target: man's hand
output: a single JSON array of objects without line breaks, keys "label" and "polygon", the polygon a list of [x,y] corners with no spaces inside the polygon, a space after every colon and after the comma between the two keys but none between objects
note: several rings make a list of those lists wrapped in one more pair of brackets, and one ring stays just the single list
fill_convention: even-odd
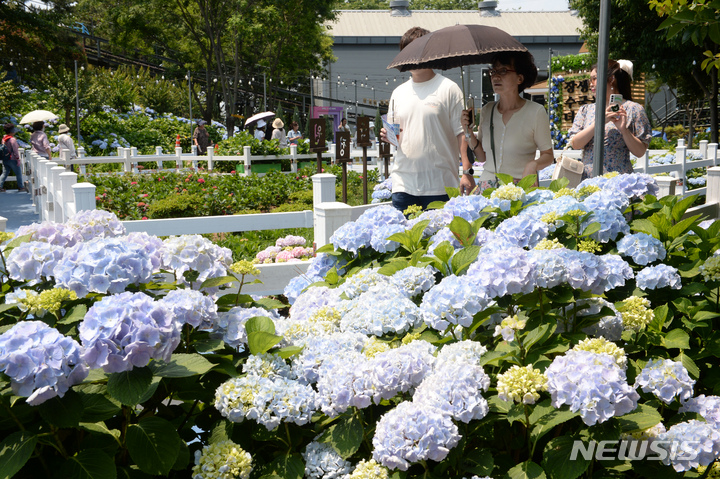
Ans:
[{"label": "man's hand", "polygon": [[472,175],[464,174],[460,180],[460,186],[459,188],[461,196],[471,195],[476,187],[475,179]]}]

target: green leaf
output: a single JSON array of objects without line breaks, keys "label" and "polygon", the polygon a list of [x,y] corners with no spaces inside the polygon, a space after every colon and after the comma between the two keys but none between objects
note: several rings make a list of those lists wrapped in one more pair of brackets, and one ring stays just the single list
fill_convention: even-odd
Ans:
[{"label": "green leaf", "polygon": [[78,427],[87,431],[95,433],[109,436],[115,439],[119,443],[120,431],[116,429],[110,430],[104,422],[99,422],[95,423],[79,423]]},{"label": "green leaf", "polygon": [[289,346],[273,351],[283,359],[287,359],[291,357],[300,353],[304,348],[303,346]]},{"label": "green leaf", "polygon": [[650,428],[662,421],[662,417],[656,409],[650,406],[643,404],[638,404],[638,406],[634,411],[617,418],[621,428],[624,433],[628,433],[635,432]]},{"label": "green leaf", "polygon": [[526,461],[515,466],[508,471],[505,477],[511,479],[542,479],[546,478],[545,472],[541,466],[531,461]]},{"label": "green leaf", "polygon": [[59,428],[72,428],[77,426],[83,413],[83,403],[79,394],[73,390],[68,390],[62,398],[57,396],[42,403],[38,408],[41,415],[47,422],[54,425]]},{"label": "green leaf", "polygon": [[74,456],[68,458],[63,466],[61,470],[61,476],[76,479],[116,479],[117,475],[114,459],[99,449],[86,449],[79,452]]},{"label": "green leaf", "polygon": [[681,352],[679,356],[675,358],[676,361],[680,361],[685,368],[687,369],[689,374],[695,378],[699,378],[700,374],[700,370],[693,360],[688,356],[682,352]]},{"label": "green leaf", "polygon": [[334,245],[331,243],[329,243],[321,247],[316,250],[316,253],[331,253],[335,251]]},{"label": "green leaf", "polygon": [[477,232],[473,231],[473,227],[468,221],[461,217],[455,216],[448,227],[464,248],[465,247],[470,246],[474,242]]},{"label": "green leaf", "polygon": [[525,349],[529,351],[532,346],[536,344],[541,345],[552,335],[557,327],[557,324],[549,324],[545,323],[532,330],[527,333],[523,339],[523,345]]},{"label": "green leaf", "polygon": [[130,425],[127,431],[127,447],[132,459],[144,473],[157,475],[167,475],[171,469],[178,455],[181,440],[174,425],[160,417],[150,417],[142,419],[137,425]]},{"label": "green leaf", "polygon": [[453,273],[458,276],[464,273],[467,269],[478,257],[480,246],[476,245],[470,245],[458,251],[452,258],[452,265]]},{"label": "green leaf", "polygon": [[672,208],[672,212],[671,214],[674,221],[677,222],[681,221],[687,209],[692,206],[696,199],[697,199],[697,195],[693,195],[682,199],[675,204]]},{"label": "green leaf", "polygon": [[444,241],[435,247],[434,251],[434,255],[443,263],[448,263],[453,255],[455,250],[449,241]]},{"label": "green leaf", "polygon": [[273,461],[261,468],[262,477],[267,476],[277,476],[286,479],[302,479],[305,472],[305,466],[301,457],[297,454],[288,454],[276,457]]},{"label": "green leaf", "polygon": [[150,386],[152,381],[153,375],[149,368],[144,367],[142,368],[134,368],[130,371],[114,373],[109,376],[107,387],[109,395],[125,405],[133,406],[143,397]]},{"label": "green leaf", "polygon": [[575,439],[569,436],[561,436],[553,439],[546,445],[543,454],[543,466],[552,479],[575,479],[584,473],[589,467],[591,460],[587,460],[579,453],[575,458],[571,459],[572,448]]},{"label": "green leaf", "polygon": [[518,182],[517,186],[521,187],[522,189],[526,191],[530,188],[534,186],[537,181],[537,175],[529,175],[524,177]]},{"label": "green leaf", "polygon": [[636,219],[631,224],[631,228],[633,231],[646,233],[658,239],[660,238],[660,234],[658,229],[650,220],[646,219]]},{"label": "green leaf", "polygon": [[154,375],[162,377],[177,378],[194,376],[204,374],[215,366],[202,356],[198,354],[185,354],[180,353],[173,354],[169,363],[158,361],[151,363],[150,367]]},{"label": "green leaf", "polygon": [[336,452],[344,459],[346,459],[354,454],[359,448],[362,443],[364,432],[362,424],[358,418],[354,415],[348,415],[328,428],[319,441],[331,445]]},{"label": "green leaf", "polygon": [[488,476],[492,471],[494,464],[493,454],[488,449],[474,449],[469,451],[468,451],[463,454],[464,470],[468,475],[472,474],[481,477]]},{"label": "green leaf", "polygon": [[689,345],[690,338],[687,332],[683,330],[679,329],[673,329],[666,334],[663,341],[664,346],[669,349],[671,348],[688,349],[690,348],[690,343]]},{"label": "green leaf", "polygon": [[681,221],[669,228],[668,233],[668,237],[675,238],[683,234],[688,231],[693,224],[702,216],[700,215],[694,215],[696,216],[689,217]]},{"label": "green leaf", "polygon": [[593,223],[588,224],[586,228],[583,231],[581,235],[583,237],[588,237],[593,234],[601,230],[601,226],[600,224],[596,222],[591,222]]},{"label": "green leaf", "polygon": [[95,393],[87,393],[81,392],[79,393],[83,406],[83,410],[80,422],[92,423],[106,420],[111,418],[117,414],[121,409],[119,401],[115,401],[103,394]]},{"label": "green leaf", "polygon": [[388,276],[391,276],[395,273],[409,266],[407,259],[403,258],[398,258],[390,261],[386,264],[379,268],[378,273]]},{"label": "green leaf", "polygon": [[274,324],[272,320],[268,317],[260,316],[256,316],[248,319],[245,325],[246,332],[249,334],[252,332],[266,332],[271,334],[275,334],[276,329]]},{"label": "green leaf", "polygon": [[566,408],[557,409],[551,406],[550,400],[546,400],[534,406],[533,412],[530,417],[532,428],[530,434],[531,440],[535,443],[542,437],[549,432],[556,426],[570,420],[579,415],[577,412],[572,412]]},{"label": "green leaf", "polygon": [[514,183],[514,179],[512,175],[507,174],[497,173],[496,175],[500,182],[504,185],[512,184]]},{"label": "green leaf", "polygon": [[564,177],[562,177],[552,181],[549,187],[550,191],[557,192],[566,187],[569,183],[569,179]]},{"label": "green leaf", "polygon": [[63,317],[57,322],[60,324],[72,324],[83,320],[87,312],[87,306],[83,304],[79,304],[74,307]]},{"label": "green leaf", "polygon": [[37,437],[28,431],[17,431],[7,436],[0,444],[0,479],[9,479],[22,469],[31,456],[37,443]]},{"label": "green leaf", "polygon": [[248,333],[248,346],[251,353],[256,355],[265,353],[271,349],[283,339],[282,337],[263,331],[254,331]]},{"label": "green leaf", "polygon": [[286,304],[276,299],[265,297],[253,301],[256,306],[269,310],[280,309],[287,307]]},{"label": "green leaf", "polygon": [[669,307],[665,304],[663,304],[654,309],[654,318],[648,325],[648,330],[660,332],[662,329],[668,317],[669,313]]},{"label": "green leaf", "polygon": [[240,280],[233,276],[224,276],[218,277],[210,278],[206,280],[200,285],[200,289],[207,288],[216,287],[235,282],[239,283]]},{"label": "green leaf", "polygon": [[16,247],[24,243],[29,242],[32,236],[32,234],[26,234],[28,235],[19,236],[14,238],[8,243],[7,247],[11,249]]}]

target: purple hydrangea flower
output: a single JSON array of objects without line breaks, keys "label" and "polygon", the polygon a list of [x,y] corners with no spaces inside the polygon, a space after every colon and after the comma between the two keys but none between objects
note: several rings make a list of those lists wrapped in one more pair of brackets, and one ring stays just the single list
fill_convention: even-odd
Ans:
[{"label": "purple hydrangea flower", "polygon": [[450,324],[468,327],[472,324],[473,315],[487,307],[489,299],[482,289],[473,284],[467,276],[459,277],[453,275],[444,278],[440,283],[432,287],[423,297],[420,307],[423,319],[430,327],[440,331],[447,329]]},{"label": "purple hydrangea flower", "polygon": [[665,264],[657,264],[659,265],[646,267],[637,273],[636,278],[637,287],[644,290],[651,290],[668,287],[674,289],[681,289],[682,285],[681,278],[676,268]]},{"label": "purple hydrangea flower", "polygon": [[648,194],[656,196],[659,191],[659,187],[653,177],[649,175],[640,173],[633,173],[629,174],[621,174],[609,179],[603,187],[614,189],[623,193],[630,199],[641,198]]},{"label": "purple hydrangea flower", "polygon": [[709,396],[701,395],[683,402],[679,410],[680,413],[687,412],[695,412],[699,414],[712,426],[717,430],[720,430],[720,397],[716,396]]},{"label": "purple hydrangea flower", "polygon": [[314,336],[308,337],[300,353],[292,357],[292,368],[293,372],[300,380],[310,384],[317,382],[318,378],[318,371],[324,362],[335,357],[343,356],[346,353],[360,353],[368,339],[365,335],[358,333],[333,333],[328,335]]},{"label": "purple hydrangea flower", "polygon": [[663,462],[667,465],[672,465],[677,472],[682,472],[697,468],[699,466],[707,466],[714,462],[720,454],[720,432],[710,424],[695,420],[674,424],[667,432],[659,434],[656,440],[660,446],[669,452]]},{"label": "purple hydrangea flower", "polygon": [[26,403],[36,406],[56,396],[63,397],[69,388],[83,381],[88,376],[88,367],[81,358],[81,346],[74,340],[61,334],[41,321],[24,321],[16,324],[0,336],[0,372],[4,372],[10,379],[13,392],[19,396],[27,397]]},{"label": "purple hydrangea flower", "polygon": [[621,234],[630,234],[630,229],[624,216],[618,209],[604,209],[594,210],[592,216],[585,220],[582,225],[584,230],[590,223],[598,223],[600,226],[600,230],[593,233],[589,236],[597,241],[602,243],[606,243],[617,238]]},{"label": "purple hydrangea flower", "polygon": [[508,247],[503,253],[497,252],[480,255],[477,260],[469,268],[465,280],[476,288],[482,289],[489,298],[499,298],[508,294],[527,293],[532,292],[536,285],[534,265],[528,252],[518,247]]},{"label": "purple hydrangea flower", "polygon": [[128,285],[148,282],[155,271],[155,265],[159,264],[159,252],[155,251],[154,257],[148,255],[148,250],[137,243],[121,238],[109,238],[97,237],[67,249],[53,271],[58,285],[72,290],[80,297],[84,297],[90,292],[113,294],[123,292]]},{"label": "purple hydrangea flower", "polygon": [[518,247],[525,248],[533,248],[542,240],[548,237],[548,225],[544,222],[526,217],[514,216],[502,222],[495,230],[495,236],[504,238],[511,244]]},{"label": "purple hydrangea flower", "polygon": [[667,359],[653,359],[648,362],[636,379],[635,388],[641,387],[644,392],[651,392],[668,405],[677,397],[682,401],[689,399],[693,393],[693,386],[696,381],[690,378],[687,370],[680,362]]},{"label": "purple hydrangea flower", "polygon": [[450,199],[445,205],[443,209],[452,213],[452,215],[461,217],[470,222],[474,221],[480,217],[480,211],[490,204],[489,200],[483,196],[479,195],[471,195],[467,196],[458,196]]},{"label": "purple hydrangea flower", "polygon": [[198,271],[197,287],[208,279],[227,275],[227,269],[232,263],[232,252],[227,248],[217,246],[207,239],[199,235],[184,235],[182,236],[172,236],[163,242],[162,255],[162,268],[173,272],[179,283],[186,285],[185,274],[190,271]]},{"label": "purple hydrangea flower", "polygon": [[195,328],[202,329],[210,329],[217,320],[217,306],[212,298],[198,291],[186,289],[171,290],[162,298],[158,301],[161,305],[172,312],[176,321],[181,324],[189,324]]},{"label": "purple hydrangea flower", "polygon": [[143,293],[124,292],[116,295],[105,297],[90,308],[78,328],[79,336],[84,349],[83,358],[91,368],[101,368],[108,373],[128,371],[136,367],[145,367],[151,359],[169,361],[172,353],[180,342],[180,324],[174,321],[172,313],[150,297]]},{"label": "purple hydrangea flower", "polygon": [[488,402],[482,397],[482,392],[487,391],[490,384],[490,379],[481,366],[477,365],[457,362],[444,363],[442,368],[436,370],[425,378],[418,388],[413,396],[413,402],[427,405],[439,409],[453,418],[465,423],[485,417],[489,411]]},{"label": "purple hydrangea flower", "polygon": [[13,279],[23,281],[39,281],[43,277],[48,278],[53,276],[53,271],[57,263],[62,260],[64,249],[63,247],[44,242],[32,241],[21,244],[13,249],[7,257],[7,268],[9,276]]},{"label": "purple hydrangea flower", "polygon": [[125,235],[125,228],[114,213],[101,210],[85,210],[77,213],[66,221],[66,225],[78,231],[85,241],[98,237],[103,238],[108,238]]},{"label": "purple hydrangea flower", "polygon": [[403,402],[380,418],[377,424],[373,444],[374,448],[373,457],[376,461],[390,469],[407,470],[411,464],[429,459],[439,462],[446,458],[450,449],[457,445],[461,437],[456,426],[450,417],[437,408],[412,402]]},{"label": "purple hydrangea flower", "polygon": [[616,209],[623,213],[629,205],[629,200],[627,196],[612,189],[603,189],[590,195],[583,201],[583,205],[591,211],[601,209]]},{"label": "purple hydrangea flower", "polygon": [[307,240],[304,237],[292,235],[288,235],[283,238],[278,238],[276,241],[276,245],[282,248],[289,247],[300,246],[304,246]]},{"label": "purple hydrangea flower", "polygon": [[31,236],[30,240],[35,241],[46,242],[57,246],[70,247],[83,240],[82,235],[75,229],[63,223],[58,223],[47,221],[40,223],[34,223],[30,225],[22,226],[16,231],[16,237],[24,236],[30,234]]},{"label": "purple hydrangea flower", "polygon": [[607,354],[600,354],[587,351],[570,350],[565,355],[556,357],[545,372],[548,379],[548,390],[551,395],[553,407],[559,408],[567,404],[572,412],[579,412],[584,423],[589,426],[606,421],[612,417],[621,416],[635,409],[639,398],[638,393],[627,384],[625,371],[619,367],[614,358]]},{"label": "purple hydrangea flower", "polygon": [[633,234],[629,234],[622,238],[617,244],[618,251],[621,255],[631,257],[636,264],[641,265],[646,265],[654,262],[658,260],[663,260],[666,256],[666,251],[661,242],[652,236],[644,233],[637,233]]}]

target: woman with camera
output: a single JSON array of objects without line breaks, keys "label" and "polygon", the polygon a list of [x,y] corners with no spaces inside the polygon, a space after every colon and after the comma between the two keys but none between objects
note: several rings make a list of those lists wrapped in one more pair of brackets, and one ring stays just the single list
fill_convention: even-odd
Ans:
[{"label": "woman with camera", "polygon": [[[633,167],[630,158],[630,153],[637,157],[644,155],[651,139],[651,127],[643,106],[632,101],[631,88],[633,64],[626,60],[608,60],[608,73],[605,118],[605,134],[603,172],[632,173]],[[593,169],[595,118],[595,103],[584,105],[579,109],[569,133],[571,148],[583,150],[582,160],[585,165],[583,179],[592,176]],[[590,82],[593,95],[596,91],[597,77],[597,64],[591,68]]]}]

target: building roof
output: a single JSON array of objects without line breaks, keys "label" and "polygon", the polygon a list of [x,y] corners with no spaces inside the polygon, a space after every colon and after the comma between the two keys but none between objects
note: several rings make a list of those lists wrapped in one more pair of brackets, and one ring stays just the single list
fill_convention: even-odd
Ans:
[{"label": "building roof", "polygon": [[412,11],[411,16],[392,16],[389,10],[340,10],[335,21],[327,24],[328,31],[335,39],[335,43],[384,43],[383,38],[395,43],[410,27],[419,26],[431,31],[458,24],[479,24],[493,26],[505,31],[519,40],[529,37],[543,37],[547,38],[570,37],[577,41],[582,23],[581,19],[570,11],[555,12],[543,11],[536,12],[522,11],[496,11],[497,15],[489,16],[481,15],[479,10],[463,11]]}]

